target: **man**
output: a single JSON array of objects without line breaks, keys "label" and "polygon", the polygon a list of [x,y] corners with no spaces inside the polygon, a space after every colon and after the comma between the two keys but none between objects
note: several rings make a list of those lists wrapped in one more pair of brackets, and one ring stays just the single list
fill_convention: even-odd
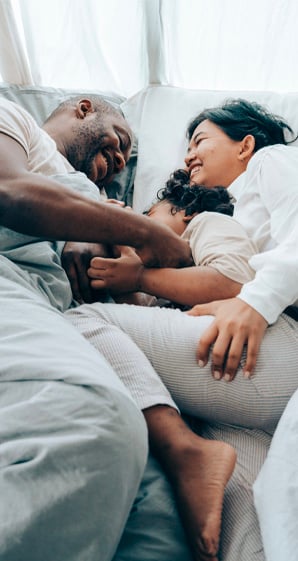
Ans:
[{"label": "man", "polygon": [[[73,304],[69,281],[61,266],[59,240],[133,245],[146,264],[180,265],[189,262],[189,247],[167,228],[155,224],[146,217],[136,215],[117,206],[97,201],[96,185],[103,186],[124,167],[130,153],[132,134],[123,117],[111,106],[94,96],[87,98],[74,98],[64,103],[49,117],[42,131],[23,108],[5,100],[0,101],[0,300],[2,316],[0,331],[1,379],[0,409],[1,421],[1,466],[0,477],[1,499],[0,519],[1,529],[0,561],[28,560],[33,561],[106,561],[113,557],[143,473],[147,451],[146,432],[141,414],[109,365],[76,331],[64,318],[62,312]],[[78,183],[75,171],[81,172],[79,180],[85,195],[64,186],[49,176],[68,173],[74,184]]]}]

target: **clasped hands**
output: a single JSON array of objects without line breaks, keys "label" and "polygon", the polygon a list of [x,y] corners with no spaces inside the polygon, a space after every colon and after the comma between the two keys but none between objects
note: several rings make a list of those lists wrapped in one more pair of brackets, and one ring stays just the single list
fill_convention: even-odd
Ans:
[{"label": "clasped hands", "polygon": [[111,293],[121,294],[124,293],[137,292],[140,288],[140,282],[142,273],[144,269],[144,264],[133,248],[126,246],[114,246],[113,250],[115,258],[95,257],[91,260],[89,269],[87,271],[88,275],[91,280],[91,286],[95,289],[107,289]]}]

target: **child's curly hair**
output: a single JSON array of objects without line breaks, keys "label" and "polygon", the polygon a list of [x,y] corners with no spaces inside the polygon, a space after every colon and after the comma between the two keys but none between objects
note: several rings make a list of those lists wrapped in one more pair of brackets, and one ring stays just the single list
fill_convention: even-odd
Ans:
[{"label": "child's curly hair", "polygon": [[165,188],[160,189],[157,194],[157,202],[164,201],[168,201],[172,206],[172,213],[174,214],[181,210],[185,210],[185,216],[206,211],[215,212],[232,216],[234,209],[230,195],[224,187],[218,186],[213,188],[209,188],[199,185],[189,185],[189,173],[182,169],[177,169],[170,177],[166,184]]}]

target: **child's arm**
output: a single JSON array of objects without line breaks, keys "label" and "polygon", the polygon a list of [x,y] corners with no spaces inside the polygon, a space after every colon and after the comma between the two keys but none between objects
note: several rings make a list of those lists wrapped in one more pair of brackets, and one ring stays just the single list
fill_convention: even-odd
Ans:
[{"label": "child's arm", "polygon": [[[108,259],[96,257],[91,262],[91,266],[88,272],[93,288],[106,288],[113,294],[142,292],[172,301],[183,305],[192,306],[198,303],[210,302],[215,299],[223,299],[235,296],[239,293],[242,285],[225,276],[214,268],[206,266],[199,267],[197,266],[179,269],[164,268],[160,269],[154,268],[145,268],[137,255],[131,248],[123,247],[119,258],[113,259]],[[141,303],[133,297],[133,303]]]},{"label": "child's arm", "polygon": [[194,218],[187,230],[187,237],[189,241],[196,266],[179,269],[169,268],[145,268],[133,249],[121,247],[121,257],[114,259],[93,259],[88,273],[91,279],[93,288],[107,288],[113,292],[132,292],[139,291],[175,302],[186,306],[234,297],[239,294],[242,284],[251,280],[255,274],[248,263],[249,259],[254,255],[256,248],[240,225],[231,217],[215,213],[204,213]]}]

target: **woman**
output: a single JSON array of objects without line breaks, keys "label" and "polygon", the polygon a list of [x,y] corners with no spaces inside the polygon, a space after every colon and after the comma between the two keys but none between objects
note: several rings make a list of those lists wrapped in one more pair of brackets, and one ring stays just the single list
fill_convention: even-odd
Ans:
[{"label": "woman", "polygon": [[[295,179],[298,162],[298,148],[286,147],[285,130],[292,131],[288,125],[258,105],[241,100],[234,100],[220,107],[204,111],[189,126],[189,149],[185,160],[191,183],[198,182],[210,188],[219,184],[227,187],[236,198],[235,216],[244,226],[257,244],[259,253],[249,261],[256,272],[255,278],[244,285],[238,297],[216,305],[227,319],[216,318],[215,324],[210,317],[200,318],[190,317],[177,310],[130,308],[129,313],[125,306],[110,305],[85,307],[86,315],[93,314],[95,328],[96,316],[119,327],[127,333],[145,353],[164,382],[182,411],[208,420],[261,428],[272,433],[288,400],[297,387],[296,359],[297,339],[297,324],[290,316],[283,314],[276,320],[285,308],[297,301],[297,262],[293,257],[296,252],[298,196]],[[232,462],[231,450],[225,450],[223,463],[217,448],[217,463],[223,465],[224,476],[214,471],[203,492],[192,499],[193,488],[191,483],[186,491],[180,479],[178,490],[187,506],[183,513],[196,559],[216,558],[220,525],[221,508],[212,495],[211,489],[214,481],[216,489],[215,494],[222,500],[221,486],[225,485]],[[157,378],[152,385],[153,404],[145,410],[145,416],[153,434],[158,433],[161,387]],[[231,385],[219,383],[223,373],[220,355],[229,345],[229,354],[224,374],[226,382],[233,380],[239,360],[239,348],[247,341],[248,359],[243,352],[237,377]],[[210,368],[206,363],[206,349],[220,332],[213,353],[213,380],[210,376]],[[214,452],[198,464],[202,469],[201,488]],[[221,323],[229,321],[231,305],[236,310],[237,320],[233,320],[232,327],[221,330]],[[197,339],[201,339],[200,372],[196,370],[195,351]],[[101,276],[98,265],[102,266],[102,261],[94,259],[90,273],[94,278]],[[265,333],[254,376],[251,376],[260,338]],[[193,482],[196,476],[189,470],[188,479]],[[212,314],[214,305],[210,304],[205,310]],[[214,505],[211,513],[207,510],[206,503]],[[145,390],[148,394],[150,386],[148,379]],[[272,326],[266,330],[267,324],[274,322]],[[206,525],[206,519],[214,522]],[[194,309],[193,314],[203,311]],[[250,327],[243,327],[246,321]]]}]

